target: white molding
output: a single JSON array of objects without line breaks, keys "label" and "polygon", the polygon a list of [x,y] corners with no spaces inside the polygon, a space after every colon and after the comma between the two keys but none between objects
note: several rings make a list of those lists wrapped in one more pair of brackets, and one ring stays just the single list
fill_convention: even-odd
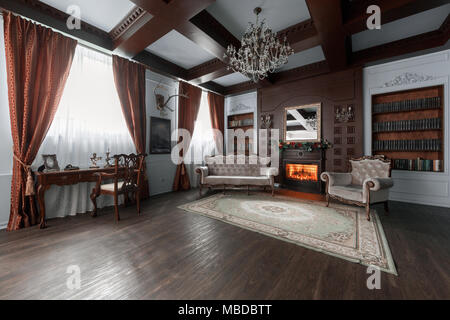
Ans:
[{"label": "white molding", "polygon": [[415,73],[406,72],[400,75],[399,75],[392,80],[388,82],[387,82],[382,86],[383,88],[400,86],[414,84],[428,81],[436,79],[432,76]]}]

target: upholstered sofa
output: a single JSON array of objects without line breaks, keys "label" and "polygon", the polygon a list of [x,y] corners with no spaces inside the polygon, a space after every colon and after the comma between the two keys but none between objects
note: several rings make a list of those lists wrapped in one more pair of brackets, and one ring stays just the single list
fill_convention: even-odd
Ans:
[{"label": "upholstered sofa", "polygon": [[389,190],[393,187],[394,183],[390,177],[391,171],[391,161],[383,156],[377,156],[373,157],[365,157],[358,159],[354,159],[350,160],[351,168],[351,173],[337,173],[325,172],[321,174],[322,181],[326,182],[326,188],[327,204],[328,206],[331,198],[338,200],[345,203],[358,205],[366,208],[367,218],[370,222],[370,205],[377,203],[384,203],[386,212],[389,212],[388,202],[389,196]]},{"label": "upholstered sofa", "polygon": [[264,158],[256,156],[244,157],[246,156],[216,156],[214,157],[205,157],[206,166],[196,168],[196,172],[199,176],[200,197],[201,196],[203,187],[216,188],[221,187],[225,193],[226,187],[247,187],[247,193],[250,187],[263,187],[265,191],[269,186],[272,191],[272,197],[274,194],[274,177],[278,175],[279,169],[269,167],[270,162],[270,158]]}]

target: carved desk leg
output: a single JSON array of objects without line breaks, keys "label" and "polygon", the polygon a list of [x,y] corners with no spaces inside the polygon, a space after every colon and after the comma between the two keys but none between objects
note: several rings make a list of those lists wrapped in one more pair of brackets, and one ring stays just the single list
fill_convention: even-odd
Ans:
[{"label": "carved desk leg", "polygon": [[45,214],[46,216],[45,207],[45,199],[44,197],[45,193],[49,187],[48,186],[40,185],[38,187],[38,201],[40,213],[40,229],[42,229],[46,228],[46,223]]}]

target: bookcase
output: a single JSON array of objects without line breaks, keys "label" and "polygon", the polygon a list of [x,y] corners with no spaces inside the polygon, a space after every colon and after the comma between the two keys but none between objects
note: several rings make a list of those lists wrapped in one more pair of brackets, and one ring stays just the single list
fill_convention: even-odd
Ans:
[{"label": "bookcase", "polygon": [[[228,116],[227,123],[228,129],[236,130],[241,129],[245,132],[250,129],[254,129],[254,112],[250,113],[232,115]],[[237,150],[244,151],[247,156],[251,154],[250,150],[253,150],[253,145],[254,141],[253,137],[246,137],[244,145],[238,145],[237,137],[235,137],[234,141],[234,145],[235,155],[239,151]]]},{"label": "bookcase", "polygon": [[430,87],[382,94],[372,96],[372,154],[377,155],[385,155],[393,161],[393,170],[440,172],[444,171],[444,149],[445,145],[444,136],[444,110],[443,106],[444,100],[444,86],[439,86]]}]

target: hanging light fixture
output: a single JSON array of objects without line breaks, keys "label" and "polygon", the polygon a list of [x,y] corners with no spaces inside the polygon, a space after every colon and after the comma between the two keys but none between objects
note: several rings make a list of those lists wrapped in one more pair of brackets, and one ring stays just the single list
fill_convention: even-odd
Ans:
[{"label": "hanging light fixture", "polygon": [[237,50],[232,44],[228,47],[224,57],[229,59],[229,63],[228,70],[232,70],[240,73],[252,79],[255,83],[266,78],[268,73],[272,73],[277,69],[288,62],[288,57],[294,53],[285,36],[282,43],[275,33],[273,33],[271,29],[267,27],[264,20],[259,23],[259,15],[263,9],[258,7],[253,10],[256,15],[256,24],[250,22],[248,28],[241,41],[241,47]]}]

